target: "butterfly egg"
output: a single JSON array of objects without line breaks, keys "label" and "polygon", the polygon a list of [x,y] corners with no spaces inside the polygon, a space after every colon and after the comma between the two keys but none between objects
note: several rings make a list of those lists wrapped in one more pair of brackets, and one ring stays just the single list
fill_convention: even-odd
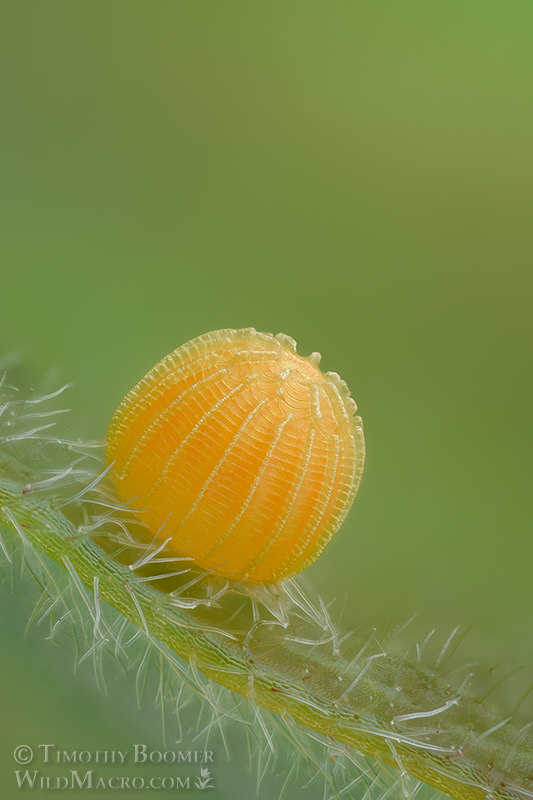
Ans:
[{"label": "butterfly egg", "polygon": [[297,355],[295,341],[283,334],[260,333],[250,328],[238,330],[229,329],[207,333],[181,346],[153,367],[119,404],[109,428],[107,453],[119,498],[140,510],[143,523],[177,555],[192,558],[200,567],[230,579],[253,583],[271,583],[300,572],[315,559],[345,518],[359,485],[364,463],[363,427],[346,385],[335,372],[321,373],[318,352],[306,357]]}]

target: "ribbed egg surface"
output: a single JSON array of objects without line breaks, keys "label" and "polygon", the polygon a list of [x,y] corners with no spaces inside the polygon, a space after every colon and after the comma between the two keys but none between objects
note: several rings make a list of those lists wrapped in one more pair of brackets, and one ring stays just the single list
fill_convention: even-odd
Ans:
[{"label": "ribbed egg surface", "polygon": [[117,409],[108,431],[108,460],[113,463],[114,482],[120,498],[140,509],[143,523],[180,556],[191,557],[200,567],[231,579],[254,583],[270,583],[300,572],[313,561],[342,522],[355,496],[364,465],[364,442],[361,418],[354,416],[356,408],[345,383],[334,373],[321,373],[317,352],[306,358],[297,355],[295,341],[282,334],[259,333],[252,329],[209,332],[187,343],[163,359],[129,392]]}]

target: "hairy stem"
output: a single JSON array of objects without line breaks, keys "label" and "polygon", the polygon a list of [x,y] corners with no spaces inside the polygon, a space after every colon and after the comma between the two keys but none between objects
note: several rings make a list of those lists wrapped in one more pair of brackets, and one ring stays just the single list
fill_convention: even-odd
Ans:
[{"label": "hairy stem", "polygon": [[[99,596],[133,623],[145,629],[149,637],[198,668],[204,675],[262,707],[291,717],[304,726],[404,771],[456,798],[533,798],[533,752],[529,725],[519,731],[510,721],[497,718],[484,705],[454,688],[433,673],[414,666],[378,648],[369,653],[368,643],[357,643],[354,650],[324,646],[328,640],[318,617],[314,623],[297,612],[286,620],[256,615],[261,596],[240,586],[221,593],[216,602],[199,602],[188,607],[180,601],[180,590],[163,591],[161,581],[139,579],[129,567],[86,535],[81,537],[77,525],[49,501],[38,500],[0,481],[0,523],[66,569],[91,590],[97,579]],[[304,607],[296,582],[290,581],[273,591],[272,603],[278,590],[293,598],[296,609]]]}]

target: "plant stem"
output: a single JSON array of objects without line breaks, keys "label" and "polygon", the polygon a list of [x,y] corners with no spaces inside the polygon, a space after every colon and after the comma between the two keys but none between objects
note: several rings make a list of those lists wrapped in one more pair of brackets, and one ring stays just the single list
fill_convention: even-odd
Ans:
[{"label": "plant stem", "polygon": [[354,658],[308,645],[312,634],[318,643],[324,632],[293,618],[284,626],[271,621],[254,622],[254,597],[242,591],[230,591],[216,605],[201,603],[188,610],[158,586],[162,583],[136,580],[130,569],[88,537],[80,535],[73,521],[47,501],[35,500],[0,484],[0,523],[72,573],[89,588],[97,578],[100,597],[127,619],[146,630],[152,640],[159,642],[210,678],[261,707],[291,717],[300,724],[395,767],[459,800],[533,798],[533,747],[526,741],[531,728],[516,729],[509,720],[501,720],[476,700],[456,690],[434,674],[380,651],[369,657]]}]

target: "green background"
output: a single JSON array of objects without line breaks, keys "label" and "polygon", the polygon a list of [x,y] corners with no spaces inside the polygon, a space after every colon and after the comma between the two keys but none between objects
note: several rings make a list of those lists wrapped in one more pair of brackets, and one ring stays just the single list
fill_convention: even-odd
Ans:
[{"label": "green background", "polygon": [[[218,328],[250,326],[295,337],[302,355],[320,349],[324,368],[338,371],[349,385],[365,423],[368,457],[360,492],[344,527],[306,576],[325,598],[347,598],[343,624],[387,628],[419,614],[404,638],[413,645],[435,626],[441,643],[456,624],[474,624],[461,648],[462,661],[478,661],[481,673],[495,665],[525,666],[496,697],[505,716],[531,681],[533,664],[531,490],[531,389],[533,209],[533,7],[529,0],[418,2],[139,2],[118,0],[19,2],[0,2],[0,343],[4,357],[21,355],[27,385],[70,383],[70,435],[101,438],[119,398],[163,355],[198,334]],[[155,714],[137,712],[127,678],[105,699],[95,688],[90,672],[73,675],[73,650],[54,650],[38,629],[22,640],[31,605],[21,585],[13,592],[1,586],[0,704],[2,711],[0,788],[14,797],[12,751],[17,744],[53,741],[70,748],[124,746],[148,736],[160,744]],[[230,769],[218,771],[218,797],[235,797]],[[243,798],[253,795],[254,779],[235,766]],[[518,715],[527,722],[531,702]]]}]

